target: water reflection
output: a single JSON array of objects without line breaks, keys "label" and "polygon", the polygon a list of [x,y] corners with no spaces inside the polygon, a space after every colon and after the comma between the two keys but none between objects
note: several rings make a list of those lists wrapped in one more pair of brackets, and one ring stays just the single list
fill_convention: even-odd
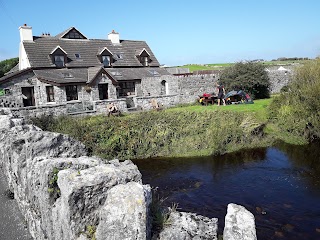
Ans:
[{"label": "water reflection", "polygon": [[280,143],[275,147],[243,151],[218,157],[177,158],[173,159],[159,158],[155,159],[135,160],[143,176],[143,181],[154,187],[159,187],[159,192],[166,200],[168,207],[173,202],[178,203],[182,211],[190,211],[210,217],[219,217],[219,230],[222,234],[227,204],[231,202],[243,205],[255,215],[256,219],[258,239],[320,239],[320,200],[319,177],[320,172],[319,161],[320,152],[319,145],[314,144],[306,147],[292,146]]}]

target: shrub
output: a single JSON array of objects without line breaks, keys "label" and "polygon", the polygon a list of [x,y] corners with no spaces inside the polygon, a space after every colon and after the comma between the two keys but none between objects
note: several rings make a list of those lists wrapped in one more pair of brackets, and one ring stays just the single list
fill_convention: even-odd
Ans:
[{"label": "shrub", "polygon": [[320,92],[320,59],[309,61],[299,68],[297,68],[296,73],[291,83],[289,84],[286,92],[282,92],[279,96],[274,99],[268,109],[270,118],[275,119],[282,130],[301,136],[304,136],[310,142],[320,137],[320,125],[319,121],[320,115],[320,100],[319,96]]},{"label": "shrub", "polygon": [[248,63],[239,62],[225,69],[222,73],[220,77],[220,81],[225,87],[226,91],[237,90],[242,90],[250,94],[253,99],[261,99],[269,97],[269,89],[270,83],[269,78],[264,66],[260,63],[246,62]]}]

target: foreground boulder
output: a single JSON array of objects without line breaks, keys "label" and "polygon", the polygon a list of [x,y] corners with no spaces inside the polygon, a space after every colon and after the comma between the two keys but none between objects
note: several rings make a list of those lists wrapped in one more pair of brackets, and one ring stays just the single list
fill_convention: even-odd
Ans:
[{"label": "foreground boulder", "polygon": [[107,199],[101,211],[99,225],[97,229],[96,236],[96,240],[102,240],[107,239],[104,237],[108,235],[108,239],[150,239],[150,230],[149,232],[151,222],[149,216],[148,207],[151,202],[151,190],[150,186],[143,186],[140,184],[133,182],[130,183],[118,185],[111,189],[108,193]]},{"label": "foreground boulder", "polygon": [[230,203],[227,208],[227,214],[225,218],[225,226],[223,234],[223,239],[226,240],[255,240],[257,239],[255,226],[255,220],[253,214],[250,212],[244,207],[236,204]]},{"label": "foreground boulder", "polygon": [[167,223],[162,231],[159,235],[159,240],[175,240],[179,239],[184,240],[213,240],[217,239],[218,219],[213,217],[212,219],[198,215],[193,213],[180,212],[172,211],[168,219]]}]

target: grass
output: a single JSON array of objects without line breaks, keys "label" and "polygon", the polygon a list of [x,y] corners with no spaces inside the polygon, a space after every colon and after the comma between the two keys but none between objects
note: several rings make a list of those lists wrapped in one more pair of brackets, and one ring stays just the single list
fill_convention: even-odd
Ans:
[{"label": "grass", "polygon": [[61,117],[52,122],[47,130],[67,134],[84,143],[91,153],[106,159],[137,159],[153,157],[181,157],[198,156],[219,155],[244,149],[269,146],[280,139],[290,143],[302,144],[301,139],[292,132],[283,131],[274,121],[270,121],[269,110],[273,97],[269,99],[255,100],[253,104],[242,104],[222,106],[213,105],[203,106],[198,103],[178,106],[160,111],[146,111],[134,114],[129,114],[119,117],[91,116],[81,118]]},{"label": "grass", "polygon": [[166,110],[166,111],[173,112],[185,111],[185,110],[193,112],[215,111],[228,111],[235,112],[250,113],[254,115],[258,120],[263,121],[267,121],[267,106],[271,103],[272,99],[273,98],[268,98],[270,99],[264,99],[256,100],[255,99],[254,104],[240,104],[221,106],[217,106],[217,104],[212,105],[210,104],[207,106],[203,106],[199,104],[196,104],[188,106],[174,107]]},{"label": "grass", "polygon": [[[202,70],[221,70],[234,64],[235,63],[216,63],[214,64],[189,64],[181,66],[177,66],[177,67],[182,68],[189,68],[189,70],[190,72]],[[261,62],[261,64],[269,66],[278,65],[283,65],[302,64],[306,63],[312,60],[289,60],[287,61],[267,61]]]}]

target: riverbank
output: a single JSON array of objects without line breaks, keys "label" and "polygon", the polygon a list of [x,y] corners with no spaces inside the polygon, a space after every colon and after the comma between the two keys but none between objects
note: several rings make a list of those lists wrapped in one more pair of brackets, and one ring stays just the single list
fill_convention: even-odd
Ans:
[{"label": "riverbank", "polygon": [[303,144],[307,142],[303,139],[288,132],[281,132],[274,123],[268,120],[267,108],[273,99],[265,99],[263,100],[256,100],[254,104],[245,104],[222,106],[213,105],[203,106],[197,104],[166,109],[161,111],[150,111],[116,117],[96,116],[80,118],[62,117],[57,119],[39,118],[36,123],[40,128],[69,135],[84,143],[91,153],[107,159],[137,159],[155,157],[176,157],[220,155],[244,149],[271,146],[275,141],[280,140],[290,143]]}]

